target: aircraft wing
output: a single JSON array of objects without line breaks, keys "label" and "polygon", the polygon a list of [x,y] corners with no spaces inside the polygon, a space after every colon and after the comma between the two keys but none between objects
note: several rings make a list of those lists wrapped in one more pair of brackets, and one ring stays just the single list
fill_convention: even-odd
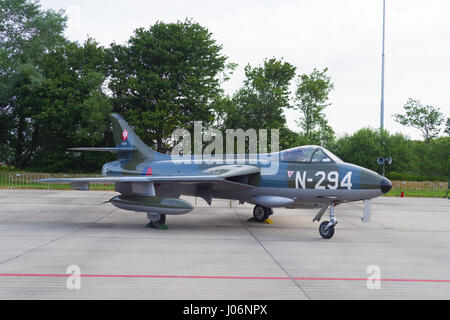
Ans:
[{"label": "aircraft wing", "polygon": [[87,190],[89,183],[146,183],[169,183],[192,184],[212,184],[217,189],[238,191],[252,189],[252,185],[248,184],[248,180],[244,179],[251,174],[256,174],[260,173],[260,169],[256,166],[242,165],[225,165],[209,168],[199,174],[193,175],[144,175],[114,176],[91,177],[79,178],[49,178],[36,180],[37,182],[58,183],[69,183],[76,189],[82,189]]}]

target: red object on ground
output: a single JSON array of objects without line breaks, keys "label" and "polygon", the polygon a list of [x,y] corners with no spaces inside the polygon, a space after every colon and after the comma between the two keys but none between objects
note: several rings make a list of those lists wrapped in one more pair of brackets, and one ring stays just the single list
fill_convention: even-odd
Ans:
[{"label": "red object on ground", "polygon": [[404,192],[402,190],[401,195],[402,199],[404,196]]}]

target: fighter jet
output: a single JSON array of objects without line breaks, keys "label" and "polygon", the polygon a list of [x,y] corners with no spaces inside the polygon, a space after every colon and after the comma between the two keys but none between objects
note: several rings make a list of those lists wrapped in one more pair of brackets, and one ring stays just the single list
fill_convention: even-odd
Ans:
[{"label": "fighter jet", "polygon": [[[370,221],[371,199],[389,192],[392,186],[390,181],[377,173],[362,167],[345,162],[323,147],[312,145],[302,146],[253,158],[243,154],[234,156],[238,163],[210,163],[192,155],[190,163],[175,159],[170,155],[158,153],[147,146],[119,114],[111,114],[115,147],[97,148],[80,147],[68,149],[74,151],[105,151],[117,154],[117,160],[103,165],[101,177],[40,179],[39,182],[70,183],[73,188],[79,190],[89,190],[89,183],[114,183],[116,192],[121,193],[108,202],[121,209],[147,213],[149,227],[163,229],[167,228],[166,215],[186,214],[193,210],[193,206],[187,201],[180,199],[181,194],[203,198],[210,206],[213,198],[236,200],[241,204],[246,202],[254,205],[252,221],[264,223],[273,213],[273,208],[315,208],[319,210],[312,221],[320,221],[329,208],[329,221],[323,221],[319,226],[319,233],[325,240],[333,237],[338,222],[335,216],[335,205],[356,201],[364,201],[363,222]],[[277,172],[264,175],[264,169],[277,159]]]}]

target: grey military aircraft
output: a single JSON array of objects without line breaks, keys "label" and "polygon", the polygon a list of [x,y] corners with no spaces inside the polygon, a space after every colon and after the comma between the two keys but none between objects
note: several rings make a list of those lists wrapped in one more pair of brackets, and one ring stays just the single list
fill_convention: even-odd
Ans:
[{"label": "grey military aircraft", "polygon": [[[156,152],[143,143],[124,119],[118,114],[111,114],[115,147],[97,148],[80,147],[68,149],[74,151],[107,151],[117,154],[118,160],[104,164],[101,177],[40,179],[39,182],[70,183],[73,188],[80,190],[89,190],[89,183],[115,183],[115,189],[120,195],[114,197],[108,202],[121,209],[147,213],[150,228],[166,228],[166,215],[186,214],[194,209],[189,202],[179,199],[180,195],[187,195],[201,197],[210,205],[213,198],[238,200],[241,205],[246,202],[254,205],[252,221],[265,222],[273,213],[273,208],[315,208],[319,210],[312,221],[320,221],[329,207],[329,221],[322,222],[319,227],[319,233],[325,240],[333,237],[337,221],[335,217],[335,206],[342,203],[357,201],[364,201],[363,222],[370,221],[371,199],[389,192],[392,186],[389,180],[373,171],[350,163],[346,163],[324,148],[312,145],[296,147],[265,157],[257,157],[255,164],[243,163],[226,164],[208,163],[192,155],[192,162],[188,164],[174,159],[169,155]],[[262,170],[271,163],[265,159],[278,159],[278,170],[275,174],[265,175]],[[248,155],[237,155],[236,159],[249,159]]]}]

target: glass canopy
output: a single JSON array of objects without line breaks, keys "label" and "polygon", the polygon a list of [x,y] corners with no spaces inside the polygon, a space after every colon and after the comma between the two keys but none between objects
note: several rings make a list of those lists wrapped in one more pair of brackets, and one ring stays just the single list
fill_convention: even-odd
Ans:
[{"label": "glass canopy", "polygon": [[291,162],[314,163],[342,163],[343,161],[331,152],[323,147],[312,145],[306,145],[308,146],[303,146],[289,149],[281,152],[281,160]]}]

